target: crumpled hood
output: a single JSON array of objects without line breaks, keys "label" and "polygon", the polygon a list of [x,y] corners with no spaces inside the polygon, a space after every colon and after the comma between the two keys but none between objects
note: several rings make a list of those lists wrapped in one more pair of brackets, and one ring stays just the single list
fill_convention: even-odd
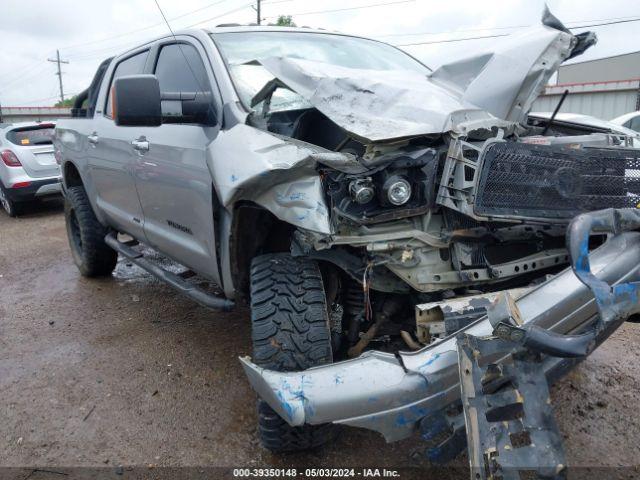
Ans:
[{"label": "crumpled hood", "polygon": [[299,94],[331,120],[362,141],[371,142],[438,133],[452,129],[454,125],[462,121],[491,118],[488,113],[461,98],[459,94],[450,88],[436,84],[425,75],[410,71],[379,71],[342,67],[324,63],[291,58],[272,57],[259,61],[266,69],[289,88]]},{"label": "crumpled hood", "polygon": [[271,57],[258,61],[275,77],[287,87],[300,95],[321,112],[346,131],[361,141],[368,143],[455,131],[462,123],[483,120],[485,125],[494,119],[497,126],[504,126],[505,121],[515,124],[523,122],[533,102],[543,90],[549,79],[563,61],[583,51],[596,41],[592,35],[587,43],[572,34],[545,9],[542,24],[527,29],[496,44],[496,48],[440,67],[430,75],[407,71],[381,71],[356,69],[292,58]]}]

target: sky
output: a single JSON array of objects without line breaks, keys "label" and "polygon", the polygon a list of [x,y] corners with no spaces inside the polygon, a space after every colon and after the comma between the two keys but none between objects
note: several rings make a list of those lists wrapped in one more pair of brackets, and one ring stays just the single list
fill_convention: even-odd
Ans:
[{"label": "sky", "polygon": [[[4,106],[50,106],[60,99],[55,63],[46,60],[55,58],[57,48],[62,59],[70,63],[62,65],[65,99],[88,86],[99,63],[104,59],[168,32],[154,0],[0,0],[0,104]],[[298,26],[306,26],[366,36],[399,45],[423,42],[433,43],[402,47],[432,68],[493,46],[494,42],[508,41],[508,36],[452,42],[446,40],[514,33],[526,26],[539,22],[545,0],[314,0],[262,0],[262,23],[274,22],[279,15],[291,15]],[[622,19],[628,23],[589,28],[598,34],[599,43],[575,61],[581,61],[640,50],[640,21],[627,21],[640,18],[640,2],[636,0],[547,0],[550,10],[569,27]],[[173,30],[189,27],[212,27],[221,23],[248,23],[256,21],[255,0],[158,0]],[[574,34],[585,30],[575,29]]]}]

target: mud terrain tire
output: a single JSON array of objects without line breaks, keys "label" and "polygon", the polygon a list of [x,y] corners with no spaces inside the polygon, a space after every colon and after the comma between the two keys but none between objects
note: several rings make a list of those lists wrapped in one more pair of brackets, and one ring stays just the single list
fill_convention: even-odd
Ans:
[{"label": "mud terrain tire", "polygon": [[117,261],[117,252],[112,249],[105,243],[104,239],[109,230],[99,223],[93,211],[83,186],[70,187],[66,192],[65,207],[65,221],[69,243],[75,263],[83,276],[94,277],[110,275],[114,269]]},{"label": "mud terrain tire", "polygon": [[[332,362],[331,338],[326,298],[320,270],[316,262],[308,259],[292,257],[288,254],[269,254],[254,258],[251,265],[251,304],[253,360],[256,364],[271,370],[282,371],[301,370]],[[263,400],[258,399],[258,429],[262,445],[273,452],[279,453],[306,450],[321,446],[335,437],[335,426],[331,424],[292,427],[283,419]]]}]

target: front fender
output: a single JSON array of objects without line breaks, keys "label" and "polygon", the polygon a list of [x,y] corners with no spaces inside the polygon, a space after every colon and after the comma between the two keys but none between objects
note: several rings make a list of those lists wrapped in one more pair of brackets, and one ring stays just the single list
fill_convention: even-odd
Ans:
[{"label": "front fender", "polygon": [[320,178],[316,168],[319,163],[330,164],[334,167],[346,166],[359,167],[353,155],[333,152],[317,146],[269,133],[247,125],[239,124],[227,130],[221,131],[215,142],[209,146],[207,160],[218,196],[227,210],[231,211],[235,202],[242,200],[253,201],[271,212],[278,218],[297,227],[324,234],[331,234],[331,229],[328,211]]}]

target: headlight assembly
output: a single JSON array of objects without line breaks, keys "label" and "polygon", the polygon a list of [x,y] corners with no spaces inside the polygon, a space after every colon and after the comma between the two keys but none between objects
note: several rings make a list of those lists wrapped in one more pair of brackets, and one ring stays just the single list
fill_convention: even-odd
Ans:
[{"label": "headlight assembly", "polygon": [[349,192],[352,199],[359,204],[363,205],[368,203],[374,198],[375,192],[374,186],[369,178],[350,181],[352,182],[349,185]]},{"label": "headlight assembly", "polygon": [[412,191],[410,183],[402,177],[394,175],[390,177],[384,182],[383,189],[383,194],[386,200],[391,204],[397,206],[403,205],[407,203],[411,197]]}]

